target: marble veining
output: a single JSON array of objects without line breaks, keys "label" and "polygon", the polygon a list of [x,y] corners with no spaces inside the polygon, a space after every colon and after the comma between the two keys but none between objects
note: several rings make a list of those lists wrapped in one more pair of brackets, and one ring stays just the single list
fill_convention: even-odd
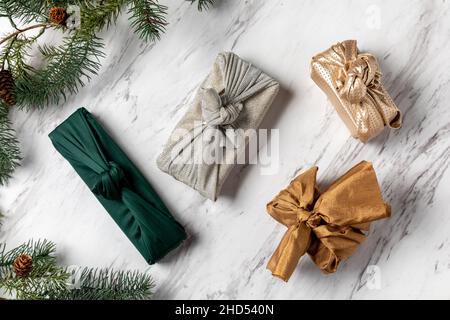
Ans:
[{"label": "marble veining", "polygon": [[[107,44],[107,54],[99,75],[76,95],[63,104],[27,113],[15,109],[10,114],[21,143],[24,161],[7,187],[0,188],[0,209],[5,215],[0,233],[0,241],[11,247],[32,238],[47,238],[56,242],[61,264],[150,271],[157,283],[155,299],[316,299],[449,298],[450,268],[449,213],[450,153],[450,86],[448,72],[450,65],[450,0],[364,0],[360,1],[220,0],[210,11],[200,13],[183,0],[162,0],[169,8],[169,26],[161,40],[153,44],[143,44],[131,31],[125,16],[120,17],[118,24],[102,34]],[[221,197],[215,204],[158,170],[155,161],[172,129],[187,109],[187,103],[210,68],[217,54],[230,49],[280,81],[282,89],[261,127],[280,130],[279,169],[273,175],[261,175],[260,165],[237,166],[225,184]],[[343,263],[336,274],[325,275],[305,256],[288,284],[272,277],[265,267],[286,229],[265,213],[265,205],[299,173],[313,165],[319,165],[319,183],[324,187],[362,159],[373,161],[386,200],[393,206],[391,219],[374,223],[368,238],[351,258]],[[68,164],[53,148],[47,135],[80,105],[94,113],[154,186],[178,220],[185,226],[190,236],[183,246],[154,266],[148,266]],[[309,63],[312,56],[338,41],[351,38],[358,39],[360,48],[377,55],[384,74],[384,83],[404,115],[404,127],[398,131],[387,131],[365,146],[352,138],[325,96],[309,77]],[[0,19],[2,32],[9,23]]]}]

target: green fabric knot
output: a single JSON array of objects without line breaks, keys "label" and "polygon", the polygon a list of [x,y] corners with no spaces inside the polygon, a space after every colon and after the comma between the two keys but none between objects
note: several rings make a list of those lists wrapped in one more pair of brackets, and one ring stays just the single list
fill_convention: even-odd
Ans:
[{"label": "green fabric knot", "polygon": [[123,171],[116,162],[108,162],[108,168],[100,174],[98,175],[98,179],[91,191],[97,195],[100,195],[107,199],[112,200],[120,200],[121,198],[123,184],[125,179],[125,175]]}]

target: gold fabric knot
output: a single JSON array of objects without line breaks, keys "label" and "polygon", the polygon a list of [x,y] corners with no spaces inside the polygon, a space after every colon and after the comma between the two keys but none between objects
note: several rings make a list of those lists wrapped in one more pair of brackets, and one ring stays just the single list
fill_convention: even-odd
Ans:
[{"label": "gold fabric knot", "polygon": [[297,223],[300,224],[304,223],[311,228],[314,228],[320,225],[321,220],[322,220],[320,216],[316,214],[311,211],[306,210],[302,208],[298,208],[296,213],[297,217]]},{"label": "gold fabric knot", "polygon": [[317,266],[322,270],[329,273],[335,272],[341,260],[349,257],[366,238],[364,232],[368,230],[370,222],[390,216],[390,206],[384,202],[373,167],[369,162],[364,161],[354,167],[330,186],[322,195],[318,190],[316,184],[317,167],[313,167],[293,180],[289,186],[267,205],[267,211],[276,220],[285,225],[288,229],[270,260],[267,267],[273,275],[287,282],[295,269],[302,255],[308,253]]},{"label": "gold fabric knot", "polygon": [[380,90],[382,73],[381,73],[379,65],[375,57],[369,54],[359,54],[355,60],[350,61],[345,64],[344,68],[340,69],[336,82],[339,93],[352,104],[360,104],[367,95],[383,94]]},{"label": "gold fabric knot", "polygon": [[311,77],[320,88],[324,91],[353,136],[365,143],[382,132],[385,126],[396,129],[402,127],[402,117],[401,113],[382,84],[382,73],[376,57],[367,53],[360,53],[355,40],[348,40],[337,44],[313,57],[311,64]]}]

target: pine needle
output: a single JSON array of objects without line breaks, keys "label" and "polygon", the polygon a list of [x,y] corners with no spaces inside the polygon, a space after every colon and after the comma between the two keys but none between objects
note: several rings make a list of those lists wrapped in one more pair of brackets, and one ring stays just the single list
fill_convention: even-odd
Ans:
[{"label": "pine needle", "polygon": [[159,4],[158,1],[146,0],[132,0],[130,4],[128,12],[130,16],[131,25],[135,30],[139,37],[145,41],[153,41],[160,38],[161,34],[165,31],[165,27],[167,24],[165,17],[167,13],[167,7]]},{"label": "pine needle", "polygon": [[11,176],[14,171],[19,165],[21,158],[19,144],[15,136],[15,131],[11,128],[11,124],[8,118],[8,113],[9,109],[4,103],[0,101],[0,185],[4,185]]},{"label": "pine needle", "polygon": [[[55,255],[55,243],[45,240],[31,241],[7,252],[4,245],[0,244],[0,289],[4,289],[6,293],[18,299],[35,300],[142,300],[151,298],[154,283],[150,275],[136,271],[117,271],[110,269],[104,269],[84,268],[76,279],[67,268],[60,267],[57,263]],[[26,254],[32,257],[32,269],[29,275],[22,277],[16,275],[13,266],[15,259],[22,254]]]},{"label": "pine needle", "polygon": [[51,297],[51,299],[62,300],[145,300],[151,297],[154,284],[152,278],[147,274],[134,271],[116,271],[108,269],[98,269],[86,268],[82,270],[80,278],[71,290],[62,291]]},{"label": "pine needle", "polygon": [[196,2],[197,2],[197,7],[199,11],[207,10],[208,9],[214,4],[214,0],[187,0],[190,1],[192,5],[193,4]]}]

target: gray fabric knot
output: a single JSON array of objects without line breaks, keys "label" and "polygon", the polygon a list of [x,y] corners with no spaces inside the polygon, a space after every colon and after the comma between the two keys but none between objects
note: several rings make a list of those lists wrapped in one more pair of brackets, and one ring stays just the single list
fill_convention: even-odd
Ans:
[{"label": "gray fabric knot", "polygon": [[202,87],[201,94],[202,118],[208,126],[223,126],[232,125],[238,118],[243,108],[243,104],[241,102],[231,103],[227,103],[225,96],[220,96],[215,89],[211,88],[203,89]]}]

